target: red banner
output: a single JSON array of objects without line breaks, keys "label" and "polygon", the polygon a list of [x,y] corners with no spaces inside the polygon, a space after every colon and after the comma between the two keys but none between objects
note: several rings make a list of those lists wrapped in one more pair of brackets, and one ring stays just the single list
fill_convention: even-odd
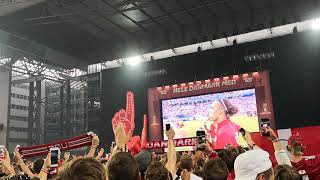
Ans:
[{"label": "red banner", "polygon": [[[184,138],[180,139],[174,139],[175,148],[176,147],[193,146],[196,146],[197,142],[197,138]],[[168,141],[166,140],[162,141],[156,141],[148,142],[146,148],[147,149],[160,149],[167,148],[168,146]]]}]

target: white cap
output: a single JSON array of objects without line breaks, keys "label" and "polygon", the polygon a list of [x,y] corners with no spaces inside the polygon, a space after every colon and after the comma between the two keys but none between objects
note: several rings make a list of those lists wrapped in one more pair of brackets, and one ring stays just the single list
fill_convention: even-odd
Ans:
[{"label": "white cap", "polygon": [[269,153],[260,149],[253,149],[255,150],[251,150],[239,155],[236,159],[234,164],[235,180],[255,180],[258,174],[266,171],[272,167],[272,164],[269,158]]}]

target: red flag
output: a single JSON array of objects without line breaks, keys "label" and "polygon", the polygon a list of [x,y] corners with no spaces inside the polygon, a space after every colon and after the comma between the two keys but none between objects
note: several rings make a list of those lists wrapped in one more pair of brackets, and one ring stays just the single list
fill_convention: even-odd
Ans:
[{"label": "red flag", "polygon": [[141,139],[142,143],[141,144],[141,148],[146,148],[147,142],[147,117],[145,113],[144,116],[144,123],[141,135]]}]

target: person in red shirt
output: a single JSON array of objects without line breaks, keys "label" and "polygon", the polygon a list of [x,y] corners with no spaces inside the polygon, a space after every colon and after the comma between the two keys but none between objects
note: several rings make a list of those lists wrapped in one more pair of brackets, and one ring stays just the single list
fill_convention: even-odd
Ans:
[{"label": "person in red shirt", "polygon": [[239,132],[240,126],[230,120],[230,117],[238,112],[238,108],[232,105],[229,101],[225,99],[221,99],[216,101],[212,103],[211,109],[209,111],[209,115],[208,120],[211,124],[210,128],[209,133],[213,142],[215,150],[216,149],[224,149],[229,145],[236,147],[239,146],[238,138],[239,136]]},{"label": "person in red shirt", "polygon": [[291,155],[291,161],[292,165],[299,173],[302,177],[306,177],[306,176],[311,180],[320,180],[320,154],[312,156],[305,157],[303,156],[305,147],[303,146],[303,142],[301,137],[297,134],[292,136],[288,139],[288,144],[287,148]]}]

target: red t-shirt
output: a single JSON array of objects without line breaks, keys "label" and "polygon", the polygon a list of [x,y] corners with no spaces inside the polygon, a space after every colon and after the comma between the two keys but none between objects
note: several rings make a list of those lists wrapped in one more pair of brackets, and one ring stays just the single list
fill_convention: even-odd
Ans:
[{"label": "red t-shirt", "polygon": [[216,149],[225,149],[226,145],[230,145],[229,144],[235,147],[239,146],[239,144],[237,140],[238,139],[240,126],[236,124],[229,119],[226,119],[218,124],[218,127],[216,132],[214,131],[212,131],[212,137],[216,140],[214,143],[215,150]]},{"label": "red t-shirt", "polygon": [[320,154],[317,155],[313,156],[312,156],[305,158],[304,158],[300,161],[296,163],[292,162],[293,167],[297,169],[300,175],[301,174],[307,174],[310,180],[320,180]]}]

